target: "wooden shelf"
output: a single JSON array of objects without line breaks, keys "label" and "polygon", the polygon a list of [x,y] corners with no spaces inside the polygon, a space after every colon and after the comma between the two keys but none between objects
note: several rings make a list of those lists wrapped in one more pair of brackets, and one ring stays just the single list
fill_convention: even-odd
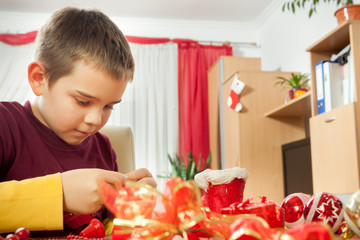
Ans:
[{"label": "wooden shelf", "polygon": [[291,100],[285,104],[280,106],[273,110],[265,114],[265,117],[303,117],[311,114],[311,108],[310,103],[311,95],[311,91],[308,91],[308,92],[302,95],[301,96]]},{"label": "wooden shelf", "polygon": [[350,38],[349,31],[349,26],[356,21],[352,20],[345,22],[337,27],[332,31],[311,46],[306,51],[314,53],[315,52],[330,52],[337,53],[343,49],[348,43],[349,45]]}]

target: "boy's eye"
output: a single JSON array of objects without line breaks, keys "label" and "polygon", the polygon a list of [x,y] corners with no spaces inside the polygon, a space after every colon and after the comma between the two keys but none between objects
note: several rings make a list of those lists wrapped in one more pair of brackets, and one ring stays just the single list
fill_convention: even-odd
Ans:
[{"label": "boy's eye", "polygon": [[90,103],[87,101],[83,100],[79,98],[75,98],[75,99],[79,104],[83,105],[87,105]]},{"label": "boy's eye", "polygon": [[113,110],[114,108],[114,106],[112,105],[105,105],[105,108],[108,109]]}]

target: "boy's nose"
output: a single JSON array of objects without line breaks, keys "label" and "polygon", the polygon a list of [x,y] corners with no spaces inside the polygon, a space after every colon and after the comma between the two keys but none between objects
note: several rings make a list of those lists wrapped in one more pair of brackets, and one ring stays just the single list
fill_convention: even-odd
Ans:
[{"label": "boy's nose", "polygon": [[102,120],[102,111],[100,111],[96,109],[90,109],[86,114],[84,118],[84,122],[87,124],[91,125],[95,125],[96,126],[101,124]]}]

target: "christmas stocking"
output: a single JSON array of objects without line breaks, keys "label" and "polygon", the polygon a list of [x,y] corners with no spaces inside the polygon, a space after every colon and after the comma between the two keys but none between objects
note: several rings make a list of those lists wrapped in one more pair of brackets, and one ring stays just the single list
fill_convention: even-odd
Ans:
[{"label": "christmas stocking", "polygon": [[244,82],[243,82],[239,80],[237,75],[235,75],[233,82],[231,86],[231,91],[227,101],[229,107],[235,111],[237,112],[241,111],[243,106],[242,105],[239,100],[239,96],[243,89],[245,85]]}]

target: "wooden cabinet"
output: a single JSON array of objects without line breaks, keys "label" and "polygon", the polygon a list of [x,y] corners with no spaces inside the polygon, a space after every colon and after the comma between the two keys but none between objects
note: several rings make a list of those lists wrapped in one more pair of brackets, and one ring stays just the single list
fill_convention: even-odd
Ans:
[{"label": "wooden cabinet", "polygon": [[[306,116],[311,115],[310,108],[310,92],[284,105],[288,92],[281,87],[273,87],[278,76],[289,77],[291,72],[279,72],[261,71],[260,58],[222,57],[208,71],[210,150],[212,154],[212,169],[238,167],[246,168],[250,175],[245,187],[244,198],[261,196],[265,196],[279,203],[284,199],[284,183],[282,159],[282,144],[297,141],[306,137]],[[227,99],[230,94],[230,90],[235,74],[245,85],[239,99],[244,108],[240,112],[236,112],[227,106]]]},{"label": "wooden cabinet", "polygon": [[223,56],[218,59],[212,66],[208,71],[208,98],[209,120],[209,129],[210,151],[212,155],[211,168],[213,169],[217,169],[221,168],[221,151],[224,147],[224,143],[221,139],[221,134],[223,137],[223,125],[224,127],[223,110],[224,106],[222,100],[222,94],[223,82],[231,76],[236,71],[261,71],[261,58],[249,58],[239,57]]},{"label": "wooden cabinet", "polygon": [[[312,74],[312,98],[311,102],[312,114],[310,121],[311,150],[312,156],[313,184],[314,192],[326,191],[336,194],[352,193],[360,188],[360,168],[359,161],[360,139],[360,106],[358,100],[360,89],[359,78],[360,80],[360,21],[346,21],[306,50],[310,52]],[[348,45],[349,43],[351,47],[350,55],[353,67],[355,84],[354,91],[355,101],[349,104],[334,109],[326,113],[318,114],[317,109],[315,64],[322,60],[329,60],[332,54],[336,54]]]},{"label": "wooden cabinet", "polygon": [[313,187],[315,193],[322,191],[339,194],[344,193],[349,193],[353,192],[359,188],[358,159],[356,143],[355,104],[352,103],[335,109],[333,111],[324,113],[310,119],[311,144],[312,152]]},{"label": "wooden cabinet", "polygon": [[[281,145],[290,142],[305,138],[304,122],[302,117],[296,117],[292,116],[288,117],[283,116],[279,119],[265,117],[265,113],[283,104],[288,93],[280,87],[274,87],[274,83],[278,76],[288,77],[291,73],[279,72],[253,71],[238,71],[223,82],[223,87],[222,100],[224,107],[224,151],[222,155],[225,159],[225,164],[221,168],[229,168],[237,166],[245,168],[249,171],[249,178],[245,188],[244,197],[256,196],[264,196],[279,203],[284,199],[284,187]],[[240,95],[240,101],[244,108],[240,112],[236,112],[225,104],[230,93],[230,88],[235,75],[246,85]]]}]

